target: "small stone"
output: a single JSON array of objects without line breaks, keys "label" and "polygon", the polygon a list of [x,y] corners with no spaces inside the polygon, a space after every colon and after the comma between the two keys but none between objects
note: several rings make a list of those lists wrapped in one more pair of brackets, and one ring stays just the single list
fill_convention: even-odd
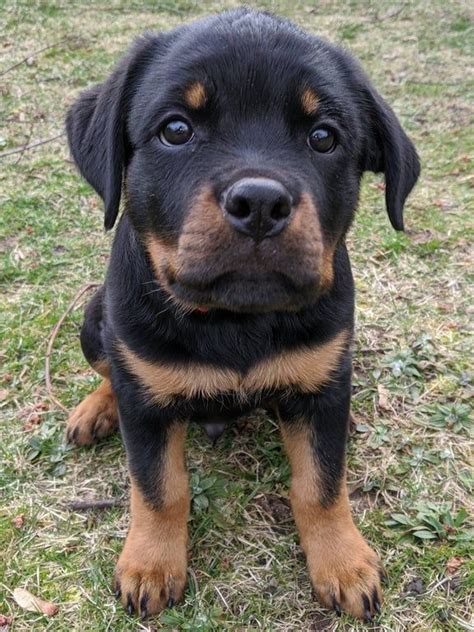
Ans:
[{"label": "small stone", "polygon": [[424,585],[422,579],[419,577],[415,577],[406,585],[404,590],[406,594],[417,595],[421,595],[424,591]]}]

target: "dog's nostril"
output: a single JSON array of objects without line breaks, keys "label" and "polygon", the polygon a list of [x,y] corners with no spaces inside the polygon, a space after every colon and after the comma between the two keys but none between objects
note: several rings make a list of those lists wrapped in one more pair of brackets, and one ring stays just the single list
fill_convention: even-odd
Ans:
[{"label": "dog's nostril", "polygon": [[270,213],[271,219],[277,220],[286,218],[290,215],[291,211],[291,206],[288,200],[282,199],[275,204]]},{"label": "dog's nostril", "polygon": [[231,201],[227,209],[230,214],[237,218],[244,219],[250,216],[251,212],[250,202],[245,197],[239,196],[235,196]]}]

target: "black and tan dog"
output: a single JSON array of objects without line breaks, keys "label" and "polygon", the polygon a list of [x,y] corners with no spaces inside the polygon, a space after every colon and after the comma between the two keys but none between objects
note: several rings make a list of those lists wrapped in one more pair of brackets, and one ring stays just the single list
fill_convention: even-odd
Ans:
[{"label": "black and tan dog", "polygon": [[162,34],[147,34],[138,40],[106,81],[81,94],[66,118],[69,143],[80,172],[105,201],[105,228],[114,227],[122,197],[124,211],[118,224],[106,280],[88,306],[81,337],[85,357],[105,379],[70,415],[67,438],[78,445],[92,444],[120,426],[127,450],[131,482],[131,527],[115,573],[116,590],[126,608],[144,615],[158,611],[182,597],[186,579],[189,496],[184,450],[187,420],[202,422],[213,435],[227,422],[259,406],[276,411],[292,469],[291,503],[315,592],[324,605],[369,619],[381,606],[380,563],[352,521],[345,480],[345,453],[351,393],[351,342],[353,333],[354,287],[344,238],[357,208],[360,181],[365,170],[385,173],[387,211],[394,229],[403,229],[402,207],[419,174],[419,162],[414,148],[389,107],[371,85],[355,61],[344,52],[280,18],[244,9],[207,18]]}]

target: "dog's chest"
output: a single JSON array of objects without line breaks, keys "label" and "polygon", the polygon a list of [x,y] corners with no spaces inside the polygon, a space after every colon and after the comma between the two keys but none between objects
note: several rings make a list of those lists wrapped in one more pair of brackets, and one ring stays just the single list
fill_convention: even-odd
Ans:
[{"label": "dog's chest", "polygon": [[341,354],[346,345],[348,334],[344,329],[333,338],[326,342],[318,345],[299,347],[276,354],[257,363],[244,373],[229,368],[197,363],[168,363],[144,359],[127,347],[123,342],[119,343],[120,355],[128,371],[134,375],[141,384],[153,402],[162,406],[171,405],[176,398],[194,399],[199,398],[211,400],[225,394],[233,395],[235,399],[245,402],[257,393],[279,391],[315,392],[329,380],[332,373],[338,365]]}]

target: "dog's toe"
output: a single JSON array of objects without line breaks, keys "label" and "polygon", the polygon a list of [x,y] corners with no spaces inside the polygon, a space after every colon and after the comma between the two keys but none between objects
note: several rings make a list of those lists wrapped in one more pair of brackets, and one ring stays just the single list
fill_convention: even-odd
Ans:
[{"label": "dog's toe", "polygon": [[95,443],[115,431],[118,426],[118,414],[116,400],[108,380],[104,380],[97,390],[86,397],[75,409],[69,417],[66,430],[66,438],[68,442],[79,446],[88,445]]}]

